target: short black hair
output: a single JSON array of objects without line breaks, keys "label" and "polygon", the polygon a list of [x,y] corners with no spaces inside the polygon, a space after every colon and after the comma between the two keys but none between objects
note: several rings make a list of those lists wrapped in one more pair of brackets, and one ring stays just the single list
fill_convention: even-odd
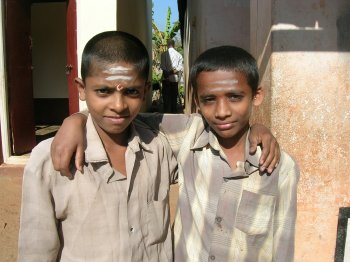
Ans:
[{"label": "short black hair", "polygon": [[167,45],[170,46],[175,47],[175,41],[173,39],[169,39],[167,42]]},{"label": "short black hair", "polygon": [[259,76],[258,69],[256,61],[253,56],[243,49],[238,47],[232,46],[220,46],[218,47],[211,48],[201,53],[195,61],[191,69],[190,76],[191,85],[194,90],[195,96],[197,91],[197,79],[198,75],[202,72],[215,71],[221,70],[226,71],[234,71],[242,73],[246,76],[248,84],[251,88],[254,95],[258,87],[259,81]]},{"label": "short black hair", "polygon": [[91,74],[91,67],[93,62],[104,64],[105,63],[110,63],[125,62],[134,65],[140,76],[146,80],[148,79],[150,64],[149,55],[145,46],[138,38],[128,33],[120,31],[108,31],[97,34],[88,41],[83,50],[81,68],[81,76],[84,82],[85,78]]}]

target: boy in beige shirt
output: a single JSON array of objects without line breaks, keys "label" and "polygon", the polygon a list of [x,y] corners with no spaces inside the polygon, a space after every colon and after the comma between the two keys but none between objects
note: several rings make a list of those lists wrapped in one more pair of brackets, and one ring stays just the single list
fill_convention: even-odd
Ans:
[{"label": "boy in beige shirt", "polygon": [[82,57],[81,79],[76,78],[80,99],[86,102],[90,113],[87,121],[85,134],[86,138],[85,161],[81,171],[76,170],[71,180],[54,170],[50,154],[51,139],[44,141],[34,148],[24,173],[19,242],[19,261],[143,261],[172,261],[173,257],[169,219],[168,191],[169,185],[175,178],[176,162],[167,141],[134,119],[140,110],[148,90],[149,56],[146,49],[139,39],[127,33],[115,31],[109,31],[94,36],[85,46]]}]

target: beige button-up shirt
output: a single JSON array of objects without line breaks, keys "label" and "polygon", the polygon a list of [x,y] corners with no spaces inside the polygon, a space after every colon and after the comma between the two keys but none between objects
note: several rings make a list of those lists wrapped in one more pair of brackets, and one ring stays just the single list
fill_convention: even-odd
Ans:
[{"label": "beige button-up shirt", "polygon": [[294,243],[296,212],[296,192],[299,175],[298,167],[290,156],[282,152],[279,165],[270,176],[259,173],[258,166],[261,153],[259,149],[255,155],[249,155],[249,145],[247,139],[245,151],[245,162],[237,162],[237,169],[233,172],[214,134],[199,115],[186,116],[182,115],[155,115],[151,116],[142,116],[144,121],[155,128],[160,124],[161,131],[165,133],[176,155],[179,166],[179,197],[174,229],[175,241],[175,261],[239,261],[294,261]]},{"label": "beige button-up shirt", "polygon": [[87,123],[87,147],[85,153],[86,162],[83,175],[76,170],[74,179],[70,180],[54,170],[51,162],[50,153],[51,139],[40,143],[33,151],[24,172],[22,204],[19,241],[19,261],[56,261],[57,256],[62,261],[121,261],[172,261],[172,255],[171,233],[169,225],[169,215],[168,196],[169,184],[174,178],[176,163],[170,148],[165,139],[155,134],[136,121],[132,125],[132,130],[126,153],[126,161],[127,177],[120,174],[111,167],[102,143],[90,117]]}]

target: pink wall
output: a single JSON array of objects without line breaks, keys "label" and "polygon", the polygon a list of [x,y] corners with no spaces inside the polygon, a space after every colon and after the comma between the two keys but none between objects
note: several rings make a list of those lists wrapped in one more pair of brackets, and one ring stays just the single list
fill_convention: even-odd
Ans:
[{"label": "pink wall", "polygon": [[257,118],[271,126],[283,149],[292,155],[300,165],[301,175],[298,191],[298,212],[296,238],[296,261],[334,261],[339,207],[350,206],[350,178],[349,174],[350,164],[350,48],[350,27],[342,28],[339,18],[345,16],[345,24],[350,25],[349,17],[345,15],[350,12],[350,3],[343,1],[294,1],[283,0],[271,2],[271,23],[259,27],[270,27],[271,33],[257,40],[260,44],[256,54],[260,55],[267,50],[262,49],[264,41],[270,46],[267,65],[263,71],[263,83],[267,87],[268,95],[267,100]]}]

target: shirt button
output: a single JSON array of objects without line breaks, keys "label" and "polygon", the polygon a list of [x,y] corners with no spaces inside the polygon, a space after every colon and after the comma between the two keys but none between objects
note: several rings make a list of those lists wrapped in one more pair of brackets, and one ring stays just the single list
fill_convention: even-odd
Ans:
[{"label": "shirt button", "polygon": [[134,227],[130,227],[130,232],[133,233],[134,231]]},{"label": "shirt button", "polygon": [[215,220],[217,223],[221,223],[222,221],[222,217],[216,217]]},{"label": "shirt button", "polygon": [[210,258],[211,260],[215,260],[215,256],[213,255],[211,255]]}]

